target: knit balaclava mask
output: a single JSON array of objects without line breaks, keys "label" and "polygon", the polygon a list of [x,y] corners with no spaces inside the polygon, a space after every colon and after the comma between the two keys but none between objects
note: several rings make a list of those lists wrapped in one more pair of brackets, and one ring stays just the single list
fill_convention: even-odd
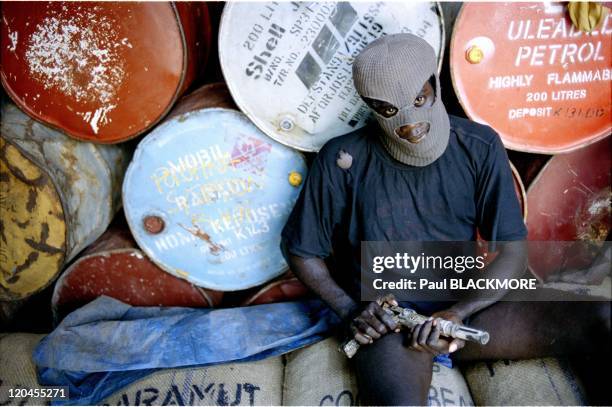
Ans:
[{"label": "knit balaclava mask", "polygon": [[[356,58],[353,64],[353,80],[358,93],[363,98],[373,99],[391,104],[397,108],[397,113],[390,118],[374,112],[376,118],[384,132],[382,143],[393,158],[405,164],[416,166],[425,166],[431,164],[443,154],[448,144],[450,131],[449,118],[440,96],[440,86],[437,71],[437,60],[434,50],[425,40],[410,34],[395,34],[379,38],[366,47]],[[433,76],[435,80],[435,99],[433,105],[417,107],[414,103],[424,85]],[[416,125],[421,123],[420,128],[429,128],[427,135],[415,143],[399,137],[397,130],[406,125]]]}]

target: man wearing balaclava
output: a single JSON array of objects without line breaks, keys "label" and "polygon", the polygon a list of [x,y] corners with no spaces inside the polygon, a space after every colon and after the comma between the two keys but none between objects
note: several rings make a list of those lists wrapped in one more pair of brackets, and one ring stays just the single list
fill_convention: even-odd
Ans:
[{"label": "man wearing balaclava", "polygon": [[[364,49],[353,63],[353,80],[359,94],[372,110],[378,123],[329,141],[321,150],[312,165],[308,177],[282,234],[282,248],[293,272],[343,319],[351,336],[363,346],[352,360],[357,374],[361,404],[396,405],[426,405],[434,358],[450,353],[454,360],[478,360],[490,358],[525,358],[566,352],[570,349],[593,348],[577,330],[560,329],[560,323],[571,322],[603,327],[602,342],[609,338],[609,308],[600,303],[582,303],[578,310],[572,303],[544,303],[496,302],[506,293],[501,289],[486,300],[438,301],[406,301],[399,303],[420,313],[470,325],[490,332],[490,342],[483,346],[441,336],[437,320],[433,319],[409,331],[399,333],[399,327],[380,305],[397,303],[394,298],[386,295],[373,302],[361,302],[360,258],[361,242],[369,241],[475,241],[478,233],[487,241],[512,242],[499,247],[496,260],[486,268],[486,274],[501,279],[521,275],[526,269],[525,239],[527,233],[515,191],[508,159],[500,138],[490,127],[448,115],[442,102],[435,52],[424,40],[408,33],[381,37]],[[566,336],[551,342],[550,332],[565,332]],[[562,320],[548,317],[552,314],[565,316]]]},{"label": "man wearing balaclava", "polygon": [[383,38],[364,50],[358,57],[353,66],[354,83],[359,94],[373,109],[377,120],[383,132],[381,141],[388,153],[396,160],[407,165],[422,167],[434,163],[445,151],[449,142],[450,128],[449,117],[440,98],[440,87],[437,75],[437,59],[432,47],[419,37],[408,35],[396,35]]}]

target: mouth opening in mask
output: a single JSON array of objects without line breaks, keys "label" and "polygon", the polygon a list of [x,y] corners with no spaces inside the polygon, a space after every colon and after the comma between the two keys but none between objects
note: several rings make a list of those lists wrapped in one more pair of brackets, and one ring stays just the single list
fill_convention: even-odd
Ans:
[{"label": "mouth opening in mask", "polygon": [[395,134],[400,138],[414,144],[418,144],[420,142],[428,135],[431,125],[429,122],[423,122],[412,123],[400,126],[394,130]]}]

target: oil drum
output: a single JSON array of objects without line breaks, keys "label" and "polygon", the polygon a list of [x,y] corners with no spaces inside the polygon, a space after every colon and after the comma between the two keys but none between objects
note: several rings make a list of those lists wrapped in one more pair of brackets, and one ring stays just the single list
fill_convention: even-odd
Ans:
[{"label": "oil drum", "polygon": [[19,110],[15,105],[5,104],[2,108],[2,117],[0,147],[0,205],[1,212],[0,243],[0,300],[4,301],[21,299],[39,291],[51,283],[66,263],[103,233],[121,204],[120,191],[122,178],[129,160],[129,153],[126,147],[118,145],[102,145],[76,141],[34,120]]},{"label": "oil drum", "polygon": [[141,141],[128,168],[123,185],[123,203],[128,224],[137,243],[150,259],[165,271],[199,286],[221,291],[234,291],[258,286],[286,272],[288,267],[280,251],[280,233],[296,200],[307,172],[306,162],[301,154],[269,138],[253,125],[243,113],[227,107],[232,105],[228,91],[222,85],[212,84],[195,92],[177,105],[175,114],[161,124]]},{"label": "oil drum", "polygon": [[541,279],[567,268],[579,269],[590,266],[609,235],[612,223],[610,202],[612,198],[611,191],[612,138],[608,138],[571,153],[557,155],[551,158],[527,190],[527,199],[529,207],[527,222],[531,246],[529,257],[529,269]]},{"label": "oil drum", "polygon": [[0,38],[1,70],[2,84],[15,103],[30,116],[77,139],[102,143],[115,143],[135,137],[149,130],[169,111],[176,100],[189,86],[203,68],[211,37],[207,6],[200,2],[3,2]]},{"label": "oil drum", "polygon": [[582,33],[571,23],[565,2],[514,3],[464,3],[455,23],[450,54],[451,74],[455,92],[465,112],[472,120],[489,125],[498,132],[507,148],[532,153],[553,154],[572,151],[598,141],[610,134],[612,123],[610,104],[612,97],[612,18],[609,14],[591,34]]},{"label": "oil drum", "polygon": [[441,9],[436,2],[256,2],[252,3],[228,2],[222,14],[219,35],[219,57],[225,79],[237,105],[264,133],[281,143],[303,151],[318,151],[327,140],[350,132],[364,126],[370,114],[370,110],[357,94],[352,81],[351,65],[354,58],[372,41],[386,34],[399,33],[414,33],[429,42],[441,60],[444,53],[444,27]]},{"label": "oil drum", "polygon": [[52,307],[56,322],[68,313],[102,295],[109,296],[134,306],[164,306],[211,307],[220,304],[222,293],[204,289],[197,287],[162,270],[149,260],[143,252],[138,249],[122,216],[118,218],[111,227],[62,273],[55,286],[52,299]]}]

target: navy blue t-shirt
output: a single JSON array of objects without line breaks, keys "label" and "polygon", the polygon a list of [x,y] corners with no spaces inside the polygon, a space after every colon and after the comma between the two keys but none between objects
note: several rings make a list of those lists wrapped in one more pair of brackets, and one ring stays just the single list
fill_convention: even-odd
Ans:
[{"label": "navy blue t-shirt", "polygon": [[[439,159],[425,167],[408,166],[397,161],[388,154],[378,137],[379,128],[374,125],[328,141],[314,160],[302,191],[282,233],[282,238],[287,250],[296,256],[327,258],[332,254],[336,268],[333,274],[340,285],[355,299],[359,298],[360,249],[362,241],[470,241],[476,239],[477,228],[482,237],[489,241],[523,240],[527,235],[506,152],[498,135],[489,127],[450,115],[451,130],[448,147]],[[353,157],[351,168],[343,169],[337,165],[338,154],[342,149]]]}]

